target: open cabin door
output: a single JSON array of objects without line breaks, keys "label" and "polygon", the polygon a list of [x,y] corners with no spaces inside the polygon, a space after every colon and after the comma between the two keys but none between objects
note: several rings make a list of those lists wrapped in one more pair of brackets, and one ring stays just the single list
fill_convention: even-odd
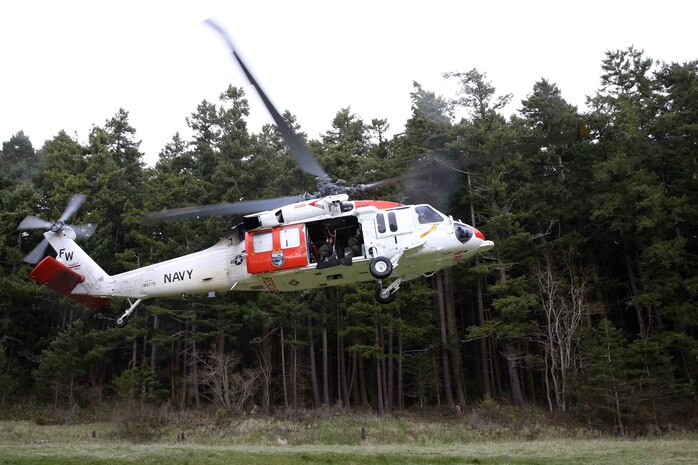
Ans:
[{"label": "open cabin door", "polygon": [[307,266],[308,262],[305,229],[303,224],[293,224],[295,225],[281,226],[264,230],[248,232],[245,237],[247,256],[247,271],[252,274],[262,273]]}]

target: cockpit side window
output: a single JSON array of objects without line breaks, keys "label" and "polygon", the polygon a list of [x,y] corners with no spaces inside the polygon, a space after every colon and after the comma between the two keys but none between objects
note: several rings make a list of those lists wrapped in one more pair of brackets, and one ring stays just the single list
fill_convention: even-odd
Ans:
[{"label": "cockpit side window", "polygon": [[473,237],[473,233],[472,229],[464,224],[460,223],[455,223],[454,227],[454,231],[457,238],[460,242],[464,244],[469,241]]},{"label": "cockpit side window", "polygon": [[398,229],[396,214],[394,211],[388,213],[388,218],[389,228],[391,232],[396,232]]},{"label": "cockpit side window", "polygon": [[442,216],[429,206],[422,205],[415,207],[415,211],[418,217],[418,222],[421,224],[436,223],[441,222],[445,219]]},{"label": "cockpit side window", "polygon": [[383,214],[384,213],[378,213],[376,216],[377,224],[377,228],[379,233],[385,233],[386,231],[386,227],[385,218]]}]

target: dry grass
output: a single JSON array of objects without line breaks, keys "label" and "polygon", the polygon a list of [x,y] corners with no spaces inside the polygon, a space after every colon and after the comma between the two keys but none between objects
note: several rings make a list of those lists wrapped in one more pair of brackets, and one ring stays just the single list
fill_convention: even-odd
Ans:
[{"label": "dry grass", "polygon": [[[369,413],[348,413],[332,410],[300,412],[272,417],[246,416],[231,417],[220,413],[203,411],[171,412],[156,410],[125,416],[116,410],[102,414],[106,421],[62,424],[42,424],[54,414],[27,413],[25,417],[36,419],[16,421],[0,420],[0,464],[44,464],[65,463],[80,464],[130,463],[205,464],[255,463],[299,464],[303,463],[420,464],[424,463],[535,464],[698,464],[698,434],[690,431],[675,431],[660,437],[631,440],[614,438],[550,416],[537,409],[516,409],[493,405],[482,405],[469,411],[463,419],[448,412],[410,413],[379,418]],[[93,412],[78,418],[93,420],[101,417]],[[367,431],[367,440],[361,441],[361,426]]]},{"label": "dry grass", "polygon": [[595,440],[552,440],[521,442],[515,441],[473,443],[444,446],[390,445],[335,446],[321,445],[286,446],[220,446],[157,444],[139,445],[119,443],[100,443],[84,444],[58,443],[14,445],[0,445],[0,456],[12,464],[36,463],[167,463],[171,465],[187,463],[209,464],[262,463],[292,464],[309,463],[358,463],[365,464],[382,463],[430,463],[451,464],[462,463],[485,464],[558,464],[641,465],[695,464],[698,456],[698,442],[689,440],[653,440],[631,441],[593,439]]}]

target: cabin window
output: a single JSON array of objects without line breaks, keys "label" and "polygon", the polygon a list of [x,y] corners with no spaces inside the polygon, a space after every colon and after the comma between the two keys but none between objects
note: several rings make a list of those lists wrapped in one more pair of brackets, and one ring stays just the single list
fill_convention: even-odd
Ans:
[{"label": "cabin window", "polygon": [[414,208],[418,217],[418,221],[420,224],[437,223],[443,221],[443,217],[433,209],[428,206],[418,206]]},{"label": "cabin window", "polygon": [[300,246],[301,242],[300,232],[300,228],[296,227],[280,229],[280,244],[282,249],[295,248]]},{"label": "cabin window", "polygon": [[377,222],[377,228],[379,233],[385,233],[386,231],[386,227],[384,214],[380,213],[378,213],[376,218]]},{"label": "cabin window", "polygon": [[252,237],[253,241],[253,249],[254,253],[258,253],[271,251],[273,248],[273,244],[272,231],[268,231],[264,232],[255,233]]},{"label": "cabin window", "polygon": [[398,229],[397,221],[395,212],[391,212],[389,213],[388,214],[388,219],[389,227],[391,232],[396,232]]}]

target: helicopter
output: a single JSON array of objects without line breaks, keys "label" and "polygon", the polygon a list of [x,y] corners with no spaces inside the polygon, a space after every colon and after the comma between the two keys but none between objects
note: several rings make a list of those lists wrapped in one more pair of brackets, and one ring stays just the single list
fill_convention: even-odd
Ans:
[{"label": "helicopter", "polygon": [[[53,222],[29,215],[18,226],[17,230],[44,229],[44,239],[23,260],[38,265],[28,274],[30,278],[94,310],[98,309],[115,297],[128,299],[129,306],[115,321],[116,327],[124,327],[137,306],[146,299],[203,292],[215,297],[215,292],[236,291],[288,292],[373,281],[377,282],[375,298],[381,304],[391,304],[402,283],[455,265],[495,246],[478,229],[441,212],[427,204],[405,204],[383,200],[350,200],[351,195],[416,176],[409,174],[368,184],[349,185],[341,180],[333,181],[320,165],[304,141],[281,116],[240,57],[226,31],[210,18],[205,22],[223,38],[235,60],[259,95],[301,170],[317,178],[317,192],[285,197],[171,209],[145,215],[143,222],[147,224],[213,216],[244,215],[241,223],[234,226],[214,245],[204,250],[110,276],[76,243],[76,239],[90,237],[97,225],[71,225],[67,223],[87,198],[81,194],[72,196],[60,218]],[[43,257],[49,244],[57,255]]]}]

